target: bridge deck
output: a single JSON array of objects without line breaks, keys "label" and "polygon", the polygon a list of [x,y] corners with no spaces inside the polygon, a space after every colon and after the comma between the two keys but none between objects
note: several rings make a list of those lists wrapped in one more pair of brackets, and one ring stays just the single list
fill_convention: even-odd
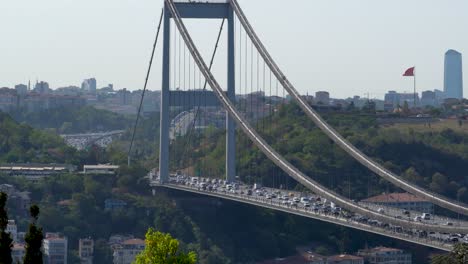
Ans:
[{"label": "bridge deck", "polygon": [[218,191],[205,191],[198,188],[184,185],[170,184],[161,185],[159,182],[153,181],[150,186],[157,187],[162,187],[204,195],[225,199],[248,204],[279,211],[306,217],[339,225],[384,236],[437,249],[445,251],[451,251],[454,245],[447,243],[427,238],[416,237],[405,233],[393,232],[390,230],[358,222],[353,221],[347,218],[334,216],[330,214],[318,213],[302,208],[297,208],[273,202],[272,200],[264,199],[254,196],[245,195],[220,192]]}]

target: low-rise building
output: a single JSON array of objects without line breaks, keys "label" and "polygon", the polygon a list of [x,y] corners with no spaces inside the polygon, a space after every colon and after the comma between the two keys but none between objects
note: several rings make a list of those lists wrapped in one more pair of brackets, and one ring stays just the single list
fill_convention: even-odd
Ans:
[{"label": "low-rise building", "polygon": [[368,198],[361,201],[364,203],[374,204],[376,205],[389,206],[406,210],[412,210],[427,213],[433,213],[434,207],[432,203],[426,200],[409,193],[391,193],[385,194],[385,193],[380,195]]},{"label": "low-rise building", "polygon": [[10,208],[15,214],[24,216],[29,215],[29,209],[31,201],[30,194],[31,193],[26,191],[24,192],[18,191],[13,185],[7,184],[0,184],[0,192],[5,192],[8,196],[8,203],[10,207]]},{"label": "low-rise building", "polygon": [[52,264],[67,264],[68,246],[68,242],[67,238],[60,235],[56,233],[46,233],[45,238],[43,241],[43,248],[45,263]]},{"label": "low-rise building", "polygon": [[12,176],[19,177],[24,177],[29,180],[37,182],[43,178],[48,177],[52,175],[67,173],[75,171],[75,167],[73,165],[63,164],[5,164],[0,166],[0,173]]},{"label": "low-rise building", "polygon": [[141,239],[128,239],[119,244],[115,244],[112,246],[113,254],[113,263],[116,264],[132,264],[138,254],[144,250],[145,246],[145,241]]},{"label": "low-rise building", "polygon": [[14,242],[12,249],[11,255],[12,257],[13,263],[17,263],[22,264],[25,253],[25,248],[23,244],[15,243]]},{"label": "low-rise building", "polygon": [[7,88],[0,88],[0,111],[7,112],[9,112],[17,108],[19,99],[18,95],[16,90]]},{"label": "low-rise building", "polygon": [[12,238],[13,242],[17,242],[17,226],[15,222],[15,220],[8,220],[7,228],[6,229],[6,233],[9,233],[11,238]]},{"label": "low-rise building", "polygon": [[122,243],[127,240],[132,239],[135,237],[132,235],[121,235],[118,234],[110,236],[108,243],[112,248],[113,245],[117,245]]},{"label": "low-rise building", "polygon": [[325,91],[319,91],[315,93],[315,103],[318,104],[329,105],[330,103],[330,96],[329,92]]},{"label": "low-rise building", "polygon": [[119,168],[120,167],[116,165],[104,164],[99,164],[97,165],[84,165],[83,169],[83,173],[86,174],[108,174],[112,175],[116,173],[116,172]]},{"label": "low-rise building", "polygon": [[80,263],[83,264],[91,264],[93,263],[94,249],[94,240],[90,238],[87,238],[83,239],[79,239],[79,253]]},{"label": "low-rise building", "polygon": [[357,255],[364,257],[365,261],[370,264],[412,264],[412,258],[411,253],[404,252],[403,250],[399,249],[383,247],[377,247],[375,248],[360,250]]},{"label": "low-rise building", "polygon": [[112,210],[125,208],[127,205],[128,204],[124,201],[117,199],[106,199],[104,202],[105,211],[106,210]]},{"label": "low-rise building", "polygon": [[327,263],[330,264],[364,264],[364,259],[363,257],[345,254],[340,254],[342,255],[337,255],[328,257],[327,259]]}]

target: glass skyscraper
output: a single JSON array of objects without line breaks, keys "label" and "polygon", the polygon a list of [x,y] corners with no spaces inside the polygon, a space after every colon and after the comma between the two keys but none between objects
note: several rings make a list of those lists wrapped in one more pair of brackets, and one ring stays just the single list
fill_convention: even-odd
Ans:
[{"label": "glass skyscraper", "polygon": [[462,54],[454,50],[449,50],[445,53],[444,74],[444,86],[445,98],[450,98],[463,99],[463,91],[462,68]]}]

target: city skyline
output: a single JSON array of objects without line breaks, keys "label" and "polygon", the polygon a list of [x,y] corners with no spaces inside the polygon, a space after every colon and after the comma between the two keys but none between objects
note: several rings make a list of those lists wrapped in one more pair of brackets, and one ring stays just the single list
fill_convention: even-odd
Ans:
[{"label": "city skyline", "polygon": [[[359,5],[334,1],[313,3],[303,0],[297,1],[295,5],[300,6],[297,16],[285,13],[283,1],[268,1],[270,15],[262,14],[266,0],[253,2],[239,1],[260,33],[260,38],[265,42],[272,55],[302,94],[325,90],[345,97],[370,93],[370,97],[382,98],[387,90],[412,91],[412,81],[401,77],[401,72],[408,67],[415,66],[418,77],[418,93],[424,90],[443,89],[444,53],[451,48],[465,54],[468,41],[463,24],[468,23],[463,11],[468,8],[468,2],[454,1],[449,4],[435,1],[394,2],[376,4],[369,0],[362,0]],[[79,85],[83,79],[94,76],[99,80],[98,88],[114,82],[116,88],[141,89],[162,1],[144,1],[136,5],[122,1],[69,1],[48,0],[38,3],[32,1],[6,3],[6,15],[0,18],[0,22],[7,25],[15,20],[15,26],[1,29],[5,38],[17,41],[3,43],[5,55],[0,70],[3,74],[0,85],[12,87],[16,84],[38,79],[49,80],[52,88],[75,84]],[[218,21],[201,22],[206,28],[195,27],[200,23],[187,20],[187,24],[205,57],[213,47],[219,25]],[[161,47],[158,43],[155,66],[148,86],[150,90],[160,90]],[[225,41],[222,41],[218,58],[224,58]],[[221,80],[225,77],[216,68],[213,73]],[[468,78],[465,71],[464,79]],[[359,6],[366,6],[365,10]]]}]

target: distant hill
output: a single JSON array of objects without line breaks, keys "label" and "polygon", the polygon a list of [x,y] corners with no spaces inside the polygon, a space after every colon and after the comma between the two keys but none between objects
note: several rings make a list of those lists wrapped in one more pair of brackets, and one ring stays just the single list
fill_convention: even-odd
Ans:
[{"label": "distant hill", "polygon": [[65,144],[62,138],[53,133],[49,133],[36,129],[35,129],[28,125],[18,123],[8,115],[0,111],[0,163],[31,163],[35,162],[42,163],[76,163],[77,151]]},{"label": "distant hill", "polygon": [[74,133],[80,133],[104,131],[121,130],[131,126],[133,119],[108,111],[95,108],[91,106],[85,106],[78,108],[66,108],[66,107],[40,111],[36,112],[30,112],[18,111],[11,114],[11,115],[16,121],[30,125],[36,128],[45,129],[52,129],[57,133],[63,134]]}]

